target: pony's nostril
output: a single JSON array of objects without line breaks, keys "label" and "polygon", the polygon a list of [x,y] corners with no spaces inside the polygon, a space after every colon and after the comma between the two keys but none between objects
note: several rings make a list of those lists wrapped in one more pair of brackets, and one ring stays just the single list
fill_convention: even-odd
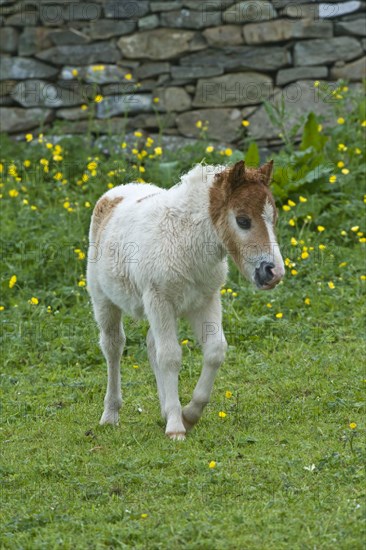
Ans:
[{"label": "pony's nostril", "polygon": [[267,262],[263,261],[257,269],[256,267],[255,274],[255,279],[257,283],[259,286],[263,286],[267,284],[274,278],[274,274],[272,271],[273,267],[274,269],[274,264],[270,262]]},{"label": "pony's nostril", "polygon": [[273,263],[267,263],[264,268],[266,273],[272,277],[273,277],[272,269],[274,269],[274,267],[275,267]]}]

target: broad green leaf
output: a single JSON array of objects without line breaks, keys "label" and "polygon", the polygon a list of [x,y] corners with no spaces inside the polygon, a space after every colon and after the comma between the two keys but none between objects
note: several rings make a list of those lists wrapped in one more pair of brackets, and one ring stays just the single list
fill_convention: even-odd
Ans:
[{"label": "broad green leaf", "polygon": [[258,167],[260,163],[260,157],[258,148],[257,143],[253,142],[251,143],[250,143],[249,147],[245,156],[245,164],[250,167]]},{"label": "broad green leaf", "polygon": [[301,150],[307,149],[312,146],[316,151],[321,151],[323,148],[327,139],[326,136],[322,135],[319,131],[319,122],[315,114],[312,111],[308,116],[305,124],[301,142],[300,147]]}]

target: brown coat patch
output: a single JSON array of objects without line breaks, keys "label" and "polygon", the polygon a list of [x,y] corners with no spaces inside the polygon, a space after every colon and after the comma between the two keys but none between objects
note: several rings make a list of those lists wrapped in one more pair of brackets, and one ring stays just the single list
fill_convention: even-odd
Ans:
[{"label": "brown coat patch", "polygon": [[[258,255],[262,252],[269,252],[268,233],[265,222],[262,216],[264,207],[267,199],[273,207],[275,219],[277,214],[273,197],[269,187],[272,170],[272,163],[268,163],[260,168],[245,168],[243,160],[230,169],[225,170],[216,176],[214,183],[210,191],[210,205],[209,210],[212,221],[220,238],[237,265],[241,267],[243,259],[249,259]],[[230,210],[234,212],[235,216],[248,216],[252,222],[252,228],[249,233],[250,237],[246,242],[245,251],[237,235],[228,222]]]},{"label": "brown coat patch", "polygon": [[96,204],[93,212],[92,221],[92,228],[91,230],[92,236],[96,243],[98,243],[102,232],[111,216],[114,209],[123,199],[123,197],[117,197],[113,199],[109,199],[108,197],[101,197]]}]

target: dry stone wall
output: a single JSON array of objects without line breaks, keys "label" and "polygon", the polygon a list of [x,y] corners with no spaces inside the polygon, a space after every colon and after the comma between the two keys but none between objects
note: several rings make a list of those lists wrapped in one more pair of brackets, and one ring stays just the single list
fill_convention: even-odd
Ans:
[{"label": "dry stone wall", "polygon": [[[90,112],[96,110],[92,126],[95,132],[120,134],[140,128],[152,132],[162,128],[178,144],[179,138],[196,138],[201,131],[196,125],[197,120],[207,121],[210,140],[235,143],[243,136],[242,118],[251,121],[246,130],[254,139],[271,144],[277,138],[276,131],[270,125],[262,101],[276,101],[282,95],[293,119],[311,109],[322,112],[328,108],[320,102],[313,84],[314,80],[334,81],[340,78],[355,82],[365,79],[366,6],[364,1],[356,0],[320,2],[316,0],[242,0],[175,0],[171,1],[137,0],[52,1],[0,0],[1,25],[0,110],[2,131],[16,134],[46,126],[54,126],[65,133],[85,133],[90,123]],[[100,103],[92,103],[97,94],[104,96]]]}]

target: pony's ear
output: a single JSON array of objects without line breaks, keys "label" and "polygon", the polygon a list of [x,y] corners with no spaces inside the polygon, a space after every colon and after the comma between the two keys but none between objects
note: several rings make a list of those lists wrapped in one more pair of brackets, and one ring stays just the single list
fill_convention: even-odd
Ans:
[{"label": "pony's ear", "polygon": [[259,168],[259,172],[264,176],[263,181],[265,185],[269,186],[271,182],[273,170],[273,160],[271,160]]},{"label": "pony's ear", "polygon": [[243,160],[242,160],[238,162],[230,169],[228,176],[228,181],[230,186],[232,190],[234,190],[239,187],[245,183],[245,164]]}]

